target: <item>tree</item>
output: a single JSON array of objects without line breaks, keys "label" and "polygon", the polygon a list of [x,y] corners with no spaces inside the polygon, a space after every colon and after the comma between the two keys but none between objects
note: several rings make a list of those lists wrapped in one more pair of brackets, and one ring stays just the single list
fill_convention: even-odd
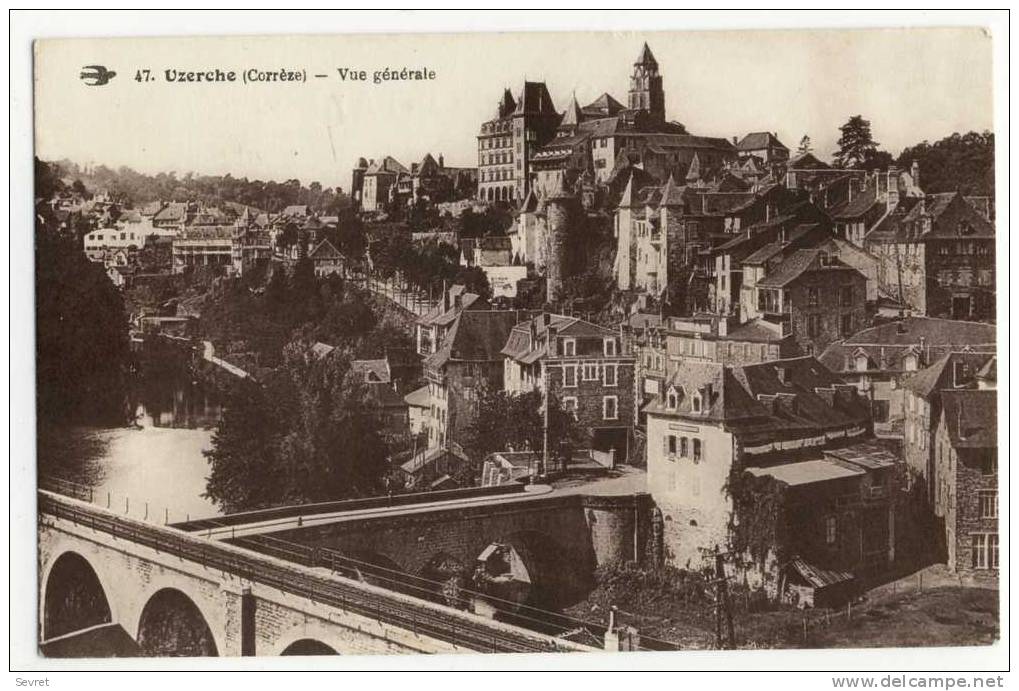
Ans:
[{"label": "tree", "polygon": [[839,128],[842,134],[838,142],[839,149],[834,154],[834,163],[836,168],[863,168],[868,160],[873,158],[877,152],[877,145],[872,136],[870,122],[859,115],[853,115],[844,125]]},{"label": "tree", "polygon": [[[545,419],[543,407],[544,398],[542,392],[535,390],[519,394],[512,394],[490,387],[481,387],[478,397],[476,414],[465,427],[462,446],[472,462],[462,469],[459,481],[471,484],[477,481],[483,459],[493,452],[510,450],[533,452],[536,465],[543,456],[545,445]],[[549,398],[549,448],[552,456],[557,457],[562,449],[580,444],[582,436],[573,414],[565,410],[558,396],[553,393]]]},{"label": "tree", "polygon": [[122,296],[112,283],[101,265],[88,261],[74,238],[57,232],[56,219],[46,212],[37,215],[35,260],[37,413],[39,421],[66,424],[122,424],[127,421],[126,396],[126,380],[131,361],[128,332],[128,321]]},{"label": "tree", "polygon": [[903,150],[896,162],[900,168],[910,169],[914,161],[919,165],[920,187],[929,193],[960,191],[965,195],[994,196],[995,191],[994,178],[995,163],[994,152],[994,134],[990,132],[977,133],[972,131],[965,134],[954,133],[932,144],[926,141]]},{"label": "tree", "polygon": [[206,495],[229,512],[276,505],[333,500],[379,494],[388,470],[388,450],[382,438],[380,416],[368,397],[364,383],[351,371],[349,352],[337,351],[320,360],[309,355],[309,343],[299,339],[285,346],[282,366],[263,383],[264,389],[254,385],[239,387],[228,400],[208,456],[211,469]]},{"label": "tree", "polygon": [[805,134],[801,139],[797,151],[797,155],[803,155],[807,154],[812,153],[812,146],[810,136]]},{"label": "tree", "polygon": [[211,449],[205,452],[210,464],[210,473],[204,495],[217,504],[227,513],[258,508],[265,508],[281,503],[281,490],[286,486],[287,478],[282,475],[283,467],[277,462],[276,453],[282,435],[281,422],[264,390],[256,384],[240,384],[226,396],[220,421],[213,436]]}]

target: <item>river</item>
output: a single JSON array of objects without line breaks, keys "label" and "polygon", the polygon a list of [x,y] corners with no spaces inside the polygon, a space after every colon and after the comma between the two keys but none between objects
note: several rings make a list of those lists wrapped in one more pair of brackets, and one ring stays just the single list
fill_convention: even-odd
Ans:
[{"label": "river", "polygon": [[45,467],[54,468],[54,475],[92,488],[94,502],[135,517],[172,523],[190,518],[211,518],[223,513],[203,495],[210,466],[202,451],[209,449],[221,408],[215,392],[192,379],[182,362],[149,360],[132,387],[130,407],[135,411],[136,425],[118,428],[76,428],[49,433],[50,438],[40,441],[40,456],[47,455]]}]

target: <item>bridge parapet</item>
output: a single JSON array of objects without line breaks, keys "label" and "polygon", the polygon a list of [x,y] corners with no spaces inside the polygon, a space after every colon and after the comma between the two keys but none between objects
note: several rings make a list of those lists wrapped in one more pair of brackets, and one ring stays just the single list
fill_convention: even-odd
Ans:
[{"label": "bridge parapet", "polygon": [[[304,632],[310,616],[317,627],[343,631],[348,642],[352,635],[359,637],[359,652],[539,652],[592,650],[587,646],[520,628],[332,574],[323,569],[310,568],[175,529],[126,518],[87,503],[47,492],[39,491],[41,573],[41,611],[47,602],[48,574],[56,560],[69,551],[83,551],[97,564],[100,581],[104,580],[114,621],[123,625],[130,636],[139,637],[144,611],[137,593],[128,592],[141,585],[140,574],[151,589],[172,575],[173,586],[195,601],[211,629],[218,654],[278,654],[282,638],[298,636],[284,624],[291,619]],[[40,611],[40,622],[46,622],[46,612]],[[44,642],[48,633],[41,629],[40,637]],[[130,607],[123,604],[127,600],[138,601]]]}]

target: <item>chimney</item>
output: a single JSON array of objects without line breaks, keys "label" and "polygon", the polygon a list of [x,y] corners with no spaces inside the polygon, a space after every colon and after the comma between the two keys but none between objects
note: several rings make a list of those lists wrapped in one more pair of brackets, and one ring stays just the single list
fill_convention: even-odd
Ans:
[{"label": "chimney", "polygon": [[551,314],[547,312],[542,312],[542,325],[548,328],[551,322]]},{"label": "chimney", "polygon": [[734,146],[737,146],[738,144],[738,138],[737,136],[733,136],[732,138],[732,142]]},{"label": "chimney", "polygon": [[777,376],[781,384],[787,384],[787,374],[786,367],[781,365],[777,365],[775,369]]},{"label": "chimney", "polygon": [[553,357],[558,357],[558,342],[557,344],[558,331],[556,327],[548,326],[546,334],[548,345],[548,354]]},{"label": "chimney", "polygon": [[898,181],[899,177],[897,167],[890,166],[887,173],[887,208],[890,210],[895,208],[898,204],[899,198]]}]

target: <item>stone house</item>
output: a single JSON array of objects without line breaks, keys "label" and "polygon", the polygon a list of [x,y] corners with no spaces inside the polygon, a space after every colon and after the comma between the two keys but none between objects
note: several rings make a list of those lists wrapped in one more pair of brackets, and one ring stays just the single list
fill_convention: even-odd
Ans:
[{"label": "stone house", "polygon": [[810,355],[822,353],[829,344],[840,338],[845,338],[856,332],[866,322],[866,276],[823,249],[809,249],[795,251],[761,278],[744,287],[754,289],[754,300],[744,301],[743,306],[747,308],[741,315],[744,320],[760,318],[782,324],[785,333],[791,334],[803,353]]},{"label": "stone house", "polygon": [[951,390],[942,392],[942,409],[934,436],[934,462],[935,484],[934,515],[943,522],[946,565],[954,572],[997,578],[999,566],[998,501],[997,396],[994,390]]},{"label": "stone house", "polygon": [[915,480],[924,485],[924,495],[929,505],[933,505],[936,486],[934,468],[934,437],[942,409],[942,393],[947,390],[995,388],[994,364],[996,356],[991,353],[953,351],[944,355],[925,368],[901,378],[901,387],[903,398],[903,453],[905,461]]},{"label": "stone house", "polygon": [[568,411],[572,411],[586,437],[590,448],[602,451],[614,450],[616,459],[626,459],[630,449],[634,415],[634,373],[635,359],[619,332],[573,317],[543,313],[513,326],[501,352],[504,357],[504,388],[507,393],[518,394],[536,390],[547,396],[549,391],[554,392]]},{"label": "stone house", "polygon": [[662,512],[664,537],[669,562],[680,568],[701,568],[705,555],[727,549],[733,504],[727,489],[733,472],[819,458],[823,449],[867,438],[870,424],[866,401],[812,357],[802,357],[734,367],[693,360],[681,361],[669,377],[661,394],[644,408],[647,418],[647,488]]},{"label": "stone house", "polygon": [[886,434],[897,436],[902,434],[903,402],[903,390],[899,383],[904,375],[925,368],[949,352],[967,349],[976,352],[994,352],[996,348],[996,330],[994,326],[979,323],[920,317],[909,317],[868,328],[832,343],[820,357],[821,362],[829,369],[854,385],[870,401],[874,423]]}]

